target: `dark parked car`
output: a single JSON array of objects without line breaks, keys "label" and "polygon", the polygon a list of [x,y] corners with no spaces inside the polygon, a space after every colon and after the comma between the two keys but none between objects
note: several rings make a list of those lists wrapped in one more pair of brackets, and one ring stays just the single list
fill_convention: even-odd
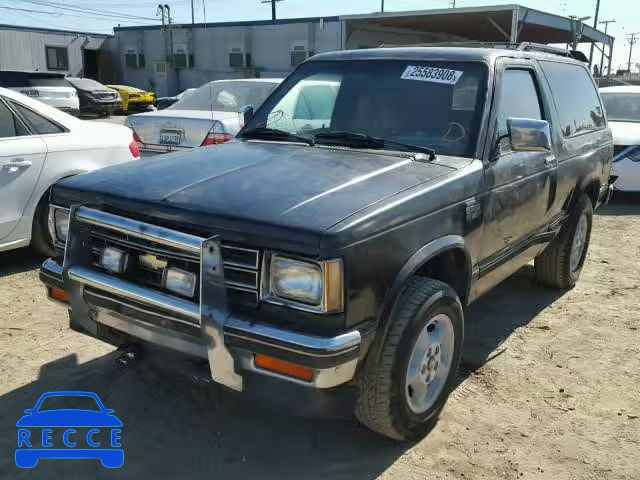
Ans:
[{"label": "dark parked car", "polygon": [[562,52],[524,44],[517,48],[398,48],[347,51],[317,55],[294,70],[256,112],[242,108],[244,127],[234,141],[150,162],[138,162],[78,176],[55,185],[51,197],[59,228],[53,227],[61,257],[44,263],[40,274],[52,297],[68,302],[72,328],[116,345],[160,345],[207,364],[214,381],[240,391],[247,371],[319,389],[350,383],[359,389],[355,414],[366,426],[388,437],[403,440],[422,436],[432,428],[454,385],[462,353],[465,307],[534,258],[538,281],[563,290],[575,286],[587,256],[594,209],[608,198],[613,145],[599,94],[586,66]]},{"label": "dark parked car", "polygon": [[80,103],[80,114],[91,113],[110,115],[122,108],[122,101],[118,92],[94,80],[88,78],[66,77],[66,79],[77,91]]}]

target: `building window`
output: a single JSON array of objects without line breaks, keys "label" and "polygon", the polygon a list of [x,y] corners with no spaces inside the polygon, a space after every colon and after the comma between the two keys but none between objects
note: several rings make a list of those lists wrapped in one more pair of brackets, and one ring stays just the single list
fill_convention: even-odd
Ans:
[{"label": "building window", "polygon": [[132,50],[129,50],[125,55],[125,66],[132,68],[145,68],[145,55],[142,53],[139,54]]},{"label": "building window", "polygon": [[308,57],[308,53],[306,47],[302,45],[295,45],[290,53],[291,57],[291,66],[294,67],[299,65],[305,61]]},{"label": "building window", "polygon": [[137,68],[138,64],[137,63],[137,54],[133,53],[126,53],[125,56],[125,65],[128,67],[133,68]]},{"label": "building window", "polygon": [[47,69],[50,70],[68,70],[69,66],[68,61],[68,54],[67,47],[60,47],[46,46],[45,49]]},{"label": "building window", "polygon": [[245,60],[244,55],[241,48],[232,48],[229,54],[229,66],[232,68],[243,68],[245,65]]}]

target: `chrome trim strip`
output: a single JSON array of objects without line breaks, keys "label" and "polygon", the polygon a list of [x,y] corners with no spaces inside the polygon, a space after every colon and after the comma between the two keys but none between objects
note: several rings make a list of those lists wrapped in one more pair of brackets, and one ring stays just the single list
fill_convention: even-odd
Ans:
[{"label": "chrome trim strip", "polygon": [[150,241],[166,245],[193,253],[200,254],[203,238],[169,229],[148,223],[138,221],[86,207],[80,207],[76,210],[75,215],[78,220],[95,226],[102,227],[128,235]]},{"label": "chrome trim strip", "polygon": [[70,266],[67,273],[71,280],[126,298],[170,311],[195,319],[199,326],[200,318],[200,308],[197,304],[170,295],[144,288],[132,283],[82,267],[76,266]]},{"label": "chrome trim strip", "polygon": [[259,264],[260,250],[242,247],[231,246],[222,244],[222,250],[234,250],[239,251],[250,252],[255,254],[255,260],[253,264],[244,264],[232,261],[230,262],[225,261],[224,264],[226,266],[235,267],[246,268],[254,270],[258,270],[260,265]]},{"label": "chrome trim strip", "polygon": [[[313,356],[335,356],[353,350],[361,344],[361,335],[359,331],[355,330],[333,337],[319,337],[302,334],[262,324],[258,324],[232,317],[227,320],[225,327],[225,335],[232,336],[269,345],[277,348],[289,350],[298,353]],[[239,330],[241,333],[228,330],[230,329]],[[269,340],[275,341],[280,343],[270,343]],[[264,338],[256,340],[255,336]],[[307,350],[316,350],[319,352],[311,352]],[[243,336],[242,332],[248,334]]]}]

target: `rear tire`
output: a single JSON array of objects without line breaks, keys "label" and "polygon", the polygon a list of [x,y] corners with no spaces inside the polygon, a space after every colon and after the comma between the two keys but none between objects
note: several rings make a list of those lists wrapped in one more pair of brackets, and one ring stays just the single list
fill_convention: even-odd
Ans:
[{"label": "rear tire", "polygon": [[398,303],[399,307],[392,320],[387,334],[379,347],[373,346],[365,361],[355,413],[360,422],[375,432],[396,440],[404,441],[425,436],[433,427],[455,383],[457,369],[462,355],[464,318],[462,306],[455,292],[449,285],[434,279],[415,277],[409,281]]},{"label": "rear tire", "polygon": [[569,289],[575,286],[585,262],[588,250],[592,225],[593,207],[591,200],[586,194],[582,194],[565,224],[556,238],[535,258],[535,274],[539,282],[547,286],[563,289]]},{"label": "rear tire", "polygon": [[39,253],[45,256],[51,257],[55,257],[56,255],[55,249],[48,228],[49,189],[42,197],[37,206],[34,214],[32,227],[31,240],[31,247]]}]

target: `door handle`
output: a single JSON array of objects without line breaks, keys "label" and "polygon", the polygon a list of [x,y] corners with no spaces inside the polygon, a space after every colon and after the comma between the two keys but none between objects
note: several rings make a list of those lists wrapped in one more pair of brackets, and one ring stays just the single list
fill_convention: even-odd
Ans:
[{"label": "door handle", "polygon": [[7,162],[0,164],[0,166],[3,170],[7,170],[10,173],[15,173],[20,169],[27,168],[32,166],[32,161],[21,158],[15,158]]},{"label": "door handle", "polygon": [[554,165],[555,163],[555,157],[552,155],[548,155],[550,156],[545,157],[544,162],[545,166],[547,166],[549,167]]}]

